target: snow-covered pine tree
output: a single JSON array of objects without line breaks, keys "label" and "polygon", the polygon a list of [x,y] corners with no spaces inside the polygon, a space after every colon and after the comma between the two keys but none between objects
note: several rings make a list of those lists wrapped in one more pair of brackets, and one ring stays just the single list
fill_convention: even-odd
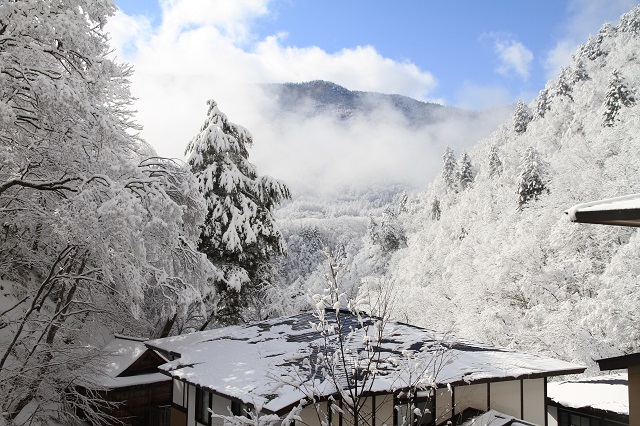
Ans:
[{"label": "snow-covered pine tree", "polygon": [[543,192],[548,192],[546,178],[546,163],[540,159],[539,153],[532,147],[529,146],[520,165],[520,173],[518,179],[518,204],[520,209],[524,208],[525,204],[532,200],[536,200]]},{"label": "snow-covered pine tree", "polygon": [[474,172],[469,155],[464,151],[461,156],[457,167],[456,174],[457,182],[459,186],[463,191],[469,188],[473,182],[474,178]]},{"label": "snow-covered pine tree", "polygon": [[602,48],[602,44],[606,34],[610,31],[610,24],[605,24],[605,26],[601,29],[596,37],[589,36],[588,40],[585,44],[580,46],[579,51],[580,56],[587,56],[585,57],[592,61],[602,56],[606,56],[609,52]]},{"label": "snow-covered pine tree", "polygon": [[537,119],[544,118],[545,114],[551,109],[551,97],[548,88],[544,88],[546,89],[541,90],[536,100],[536,106],[533,113],[533,119]]},{"label": "snow-covered pine tree", "polygon": [[215,101],[209,100],[206,119],[199,132],[189,143],[186,149],[188,163],[200,182],[200,189],[207,202],[208,210],[200,241],[200,249],[217,266],[223,271],[224,277],[215,282],[217,296],[203,327],[215,322],[224,324],[237,323],[250,316],[245,310],[251,306],[250,299],[257,300],[261,287],[271,279],[267,264],[271,256],[284,254],[286,250],[280,233],[276,226],[272,209],[283,200],[290,198],[290,192],[285,183],[267,176],[258,176],[255,166],[248,160],[252,137],[247,129],[228,120],[225,114],[220,111]]},{"label": "snow-covered pine tree", "polygon": [[442,177],[447,191],[456,190],[456,162],[454,153],[452,149],[448,146],[447,146],[444,153],[442,158],[443,160]]},{"label": "snow-covered pine tree", "polygon": [[572,70],[572,82],[575,83],[588,80],[589,76],[583,61],[579,56],[575,61],[574,66]]},{"label": "snow-covered pine tree", "polygon": [[488,159],[489,171],[489,177],[493,178],[501,176],[503,169],[502,161],[500,159],[497,148],[494,144],[490,148]]},{"label": "snow-covered pine tree", "polygon": [[517,133],[524,133],[527,129],[528,124],[531,122],[532,118],[531,112],[529,108],[522,100],[518,100],[512,121],[514,130]]},{"label": "snow-covered pine tree", "polygon": [[435,196],[431,204],[430,216],[432,220],[436,221],[440,220],[441,216],[441,212],[440,203],[439,199]]},{"label": "snow-covered pine tree", "polygon": [[573,79],[571,70],[567,67],[561,68],[561,70],[558,78],[554,86],[554,94],[557,96],[563,96],[567,97],[573,101],[572,91],[573,93],[573,84],[572,86]]},{"label": "snow-covered pine tree", "polygon": [[629,87],[620,74],[618,70],[614,70],[609,81],[609,87],[605,97],[603,117],[603,126],[608,127],[613,126],[616,121],[618,113],[623,106],[628,107],[634,105],[636,101],[634,93]]}]

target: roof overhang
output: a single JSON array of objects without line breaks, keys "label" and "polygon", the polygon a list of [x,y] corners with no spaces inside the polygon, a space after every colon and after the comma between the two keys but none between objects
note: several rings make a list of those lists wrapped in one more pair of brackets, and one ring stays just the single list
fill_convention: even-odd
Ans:
[{"label": "roof overhang", "polygon": [[640,366],[640,352],[631,354],[614,357],[601,359],[596,361],[598,364],[601,371],[615,370],[622,369],[626,369],[633,366]]},{"label": "roof overhang", "polygon": [[640,227],[640,194],[634,194],[625,196],[606,199],[580,204],[573,207],[564,212],[570,216],[569,217],[572,222],[633,227]]}]

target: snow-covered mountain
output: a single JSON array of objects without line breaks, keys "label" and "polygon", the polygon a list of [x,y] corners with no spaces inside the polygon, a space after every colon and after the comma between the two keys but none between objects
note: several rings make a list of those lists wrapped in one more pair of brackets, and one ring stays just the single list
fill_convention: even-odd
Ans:
[{"label": "snow-covered mountain", "polygon": [[[640,6],[623,15],[617,27],[607,24],[576,51],[572,63],[529,104],[519,103],[512,118],[463,156],[457,148],[426,191],[399,200],[370,222],[366,236],[358,246],[349,240],[340,254],[343,265],[341,279],[348,291],[364,284],[366,288],[393,286],[397,293],[394,313],[398,319],[480,340],[594,365],[591,360],[640,350],[640,292],[638,288],[640,237],[633,229],[570,223],[563,211],[578,203],[640,191],[640,152],[637,141],[640,130]],[[296,248],[309,266],[317,231],[302,232]],[[322,280],[321,264],[311,273],[298,275],[295,289],[313,288]]]},{"label": "snow-covered mountain", "polygon": [[272,84],[265,87],[277,98],[277,104],[280,110],[287,113],[303,111],[305,115],[310,116],[329,114],[341,120],[347,120],[358,117],[369,117],[377,110],[384,106],[399,113],[412,128],[441,122],[455,118],[471,120],[477,118],[482,113],[432,103],[419,101],[409,97],[395,94],[384,94],[375,92],[353,91],[328,81],[317,80],[303,83]]}]

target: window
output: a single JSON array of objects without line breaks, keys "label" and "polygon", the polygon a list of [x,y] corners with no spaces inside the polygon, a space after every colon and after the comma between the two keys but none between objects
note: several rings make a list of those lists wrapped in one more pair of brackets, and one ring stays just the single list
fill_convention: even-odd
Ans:
[{"label": "window", "polygon": [[247,406],[239,402],[233,401],[231,401],[231,413],[235,416],[244,416],[246,417],[248,413],[252,412],[251,411],[250,407]]},{"label": "window", "polygon": [[408,398],[404,396],[395,399],[395,407],[394,426],[429,426],[434,424],[435,398],[433,392],[429,391],[419,392],[413,396]]},{"label": "window", "polygon": [[211,414],[209,410],[211,406],[211,393],[205,390],[196,387],[195,420],[200,423],[207,425],[211,425]]},{"label": "window", "polygon": [[600,419],[595,417],[587,416],[579,414],[580,413],[571,412],[560,409],[558,414],[559,416],[558,426],[600,426]]}]

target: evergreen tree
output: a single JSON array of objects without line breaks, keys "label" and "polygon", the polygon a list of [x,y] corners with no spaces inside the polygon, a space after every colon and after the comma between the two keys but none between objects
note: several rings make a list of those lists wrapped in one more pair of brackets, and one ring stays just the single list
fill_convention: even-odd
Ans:
[{"label": "evergreen tree", "polygon": [[613,30],[610,23],[606,23],[600,30],[596,37],[589,36],[587,43],[581,46],[579,52],[580,56],[586,56],[588,59],[593,61],[602,56],[606,56],[608,53],[602,46],[607,34],[611,34]]},{"label": "evergreen tree", "polygon": [[536,99],[536,106],[533,115],[533,119],[539,119],[544,117],[547,111],[551,110],[551,97],[548,88],[546,88],[541,91]]},{"label": "evergreen tree", "polygon": [[572,79],[573,83],[575,83],[588,80],[589,78],[586,68],[581,58],[576,59],[574,67],[572,71]]},{"label": "evergreen tree", "polygon": [[518,200],[519,208],[522,209],[525,204],[532,200],[537,200],[539,196],[545,192],[548,192],[546,180],[546,163],[541,160],[539,154],[533,147],[529,147],[527,150],[520,166],[520,173],[518,179]]},{"label": "evergreen tree", "polygon": [[436,221],[440,220],[441,216],[441,213],[440,202],[437,197],[434,197],[434,198],[431,205],[431,211],[430,216],[432,220]]},{"label": "evergreen tree", "polygon": [[573,93],[573,88],[572,83],[573,79],[570,69],[565,67],[561,69],[559,77],[555,84],[555,88],[554,93],[559,96],[565,96],[572,100],[573,100],[572,91]]},{"label": "evergreen tree", "polygon": [[267,262],[271,256],[285,254],[285,249],[280,232],[276,227],[272,211],[275,205],[290,197],[289,189],[284,183],[265,176],[258,176],[255,166],[248,161],[248,149],[252,144],[252,137],[248,130],[229,121],[226,116],[219,110],[215,101],[209,100],[207,117],[199,132],[189,143],[186,149],[189,164],[199,181],[201,191],[207,202],[208,210],[200,241],[200,250],[223,272],[224,278],[215,281],[217,293],[213,308],[203,327],[212,322],[227,324],[239,322],[251,299],[257,297],[264,282],[270,279]]},{"label": "evergreen tree", "polygon": [[443,163],[442,176],[447,190],[455,190],[456,164],[454,153],[452,149],[448,146],[447,146],[443,155]]},{"label": "evergreen tree", "polygon": [[406,246],[406,236],[398,217],[402,208],[401,204],[396,211],[390,206],[385,207],[379,224],[371,216],[368,231],[368,237],[373,244],[380,246],[384,254],[388,254],[397,250],[402,247]]},{"label": "evergreen tree", "polygon": [[489,176],[493,178],[501,176],[503,170],[503,166],[501,161],[499,157],[497,149],[495,145],[492,145],[489,152]]},{"label": "evergreen tree", "polygon": [[520,134],[525,132],[529,123],[530,123],[532,119],[532,115],[527,105],[523,103],[520,99],[517,103],[515,111],[512,120],[515,132]]},{"label": "evergreen tree", "polygon": [[460,158],[456,172],[457,181],[459,186],[463,191],[469,188],[473,182],[474,178],[474,173],[472,165],[470,159],[468,155],[465,150]]},{"label": "evergreen tree", "polygon": [[614,125],[619,111],[624,106],[628,107],[634,105],[636,101],[633,91],[628,86],[617,70],[614,70],[609,81],[609,88],[605,97],[604,111],[603,116],[603,126],[610,127]]}]

